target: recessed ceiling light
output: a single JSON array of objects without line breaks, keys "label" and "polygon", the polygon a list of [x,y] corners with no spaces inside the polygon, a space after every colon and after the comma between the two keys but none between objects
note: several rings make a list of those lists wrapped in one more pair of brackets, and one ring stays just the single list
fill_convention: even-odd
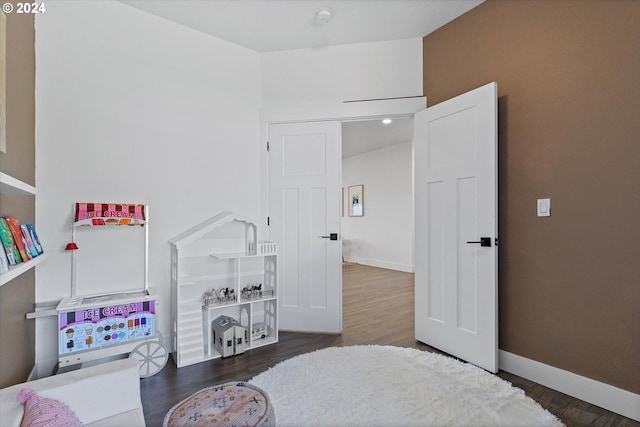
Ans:
[{"label": "recessed ceiling light", "polygon": [[315,18],[317,23],[321,25],[326,25],[332,18],[333,13],[332,9],[328,8],[320,8],[316,13]]},{"label": "recessed ceiling light", "polygon": [[392,123],[392,119],[388,118],[386,118],[382,120],[382,124],[387,125],[391,124]]}]

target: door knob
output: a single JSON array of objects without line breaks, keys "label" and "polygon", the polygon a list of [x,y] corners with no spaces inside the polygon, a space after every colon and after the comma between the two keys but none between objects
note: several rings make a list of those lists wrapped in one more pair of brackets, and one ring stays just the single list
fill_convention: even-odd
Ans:
[{"label": "door knob", "polygon": [[338,240],[338,234],[336,233],[330,233],[330,235],[326,236],[319,236],[322,238],[333,240]]},{"label": "door knob", "polygon": [[468,241],[465,243],[474,244],[480,244],[481,247],[491,247],[491,238],[489,237],[482,237],[481,236],[480,241]]}]

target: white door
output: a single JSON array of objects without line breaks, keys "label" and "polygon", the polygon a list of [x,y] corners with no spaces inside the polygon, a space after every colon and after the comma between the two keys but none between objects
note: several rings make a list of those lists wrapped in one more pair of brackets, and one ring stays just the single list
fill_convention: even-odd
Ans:
[{"label": "white door", "polygon": [[342,284],[340,227],[341,205],[340,179],[341,165],[341,123],[336,121],[280,124],[269,125],[269,237],[278,244],[279,329],[286,330],[341,333],[342,329]]},{"label": "white door", "polygon": [[414,120],[415,204],[415,333],[418,340],[495,373],[498,369],[497,308],[497,83],[492,83],[417,113]]}]

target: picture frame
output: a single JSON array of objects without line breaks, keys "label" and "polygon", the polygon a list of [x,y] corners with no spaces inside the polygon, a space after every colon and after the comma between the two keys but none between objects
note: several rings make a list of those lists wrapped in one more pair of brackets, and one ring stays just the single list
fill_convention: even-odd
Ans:
[{"label": "picture frame", "polygon": [[348,186],[348,215],[351,217],[360,217],[364,216],[364,184]]}]

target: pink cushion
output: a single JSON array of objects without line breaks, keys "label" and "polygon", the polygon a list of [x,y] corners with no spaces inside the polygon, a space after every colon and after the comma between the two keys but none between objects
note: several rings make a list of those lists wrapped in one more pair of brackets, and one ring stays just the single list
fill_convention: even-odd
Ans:
[{"label": "pink cushion", "polygon": [[57,400],[38,396],[34,390],[30,389],[23,389],[18,393],[17,398],[18,402],[23,403],[25,407],[21,427],[81,427],[82,425],[74,412],[65,404]]}]

